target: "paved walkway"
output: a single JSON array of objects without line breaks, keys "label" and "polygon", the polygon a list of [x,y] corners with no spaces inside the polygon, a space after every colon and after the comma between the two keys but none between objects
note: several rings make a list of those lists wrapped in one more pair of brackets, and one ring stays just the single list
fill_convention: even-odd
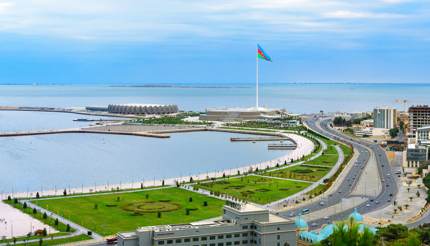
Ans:
[{"label": "paved walkway", "polygon": [[11,206],[1,201],[0,202],[0,239],[4,237],[8,238],[26,236],[29,232],[33,232],[39,229],[46,228],[49,233],[53,233],[57,232],[55,229],[30,216]]}]

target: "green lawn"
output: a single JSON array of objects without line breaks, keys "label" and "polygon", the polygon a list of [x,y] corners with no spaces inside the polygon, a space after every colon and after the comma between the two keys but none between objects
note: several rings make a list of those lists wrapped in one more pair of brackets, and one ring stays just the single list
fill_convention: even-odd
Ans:
[{"label": "green lawn", "polygon": [[292,167],[264,173],[264,175],[279,177],[284,178],[301,180],[308,181],[317,181],[319,180],[325,175],[329,172],[330,168],[321,166],[322,167],[313,167],[307,166],[305,164],[301,165],[295,166]]},{"label": "green lawn", "polygon": [[[187,223],[219,216],[222,214],[223,201],[194,193],[177,188],[165,188],[167,189],[152,190],[118,194],[86,196],[70,198],[63,198],[44,200],[33,200],[34,203],[43,207],[53,212],[61,215],[102,235],[111,235],[123,231],[132,231],[142,226],[168,224]],[[208,206],[203,206],[206,200]],[[157,212],[160,212],[161,218]],[[188,209],[189,215],[186,214]]]},{"label": "green lawn", "polygon": [[[45,240],[42,240],[42,246],[55,245],[62,245],[75,242],[87,240],[92,239],[88,236],[86,235],[80,235],[71,237],[67,238],[61,239]],[[39,246],[40,244],[39,242],[36,242],[32,243],[28,243],[24,245],[31,246]]]},{"label": "green lawn", "polygon": [[334,166],[336,163],[338,159],[338,154],[325,154],[313,160],[305,162],[307,163],[305,164],[315,165],[332,166]]},{"label": "green lawn", "polygon": [[309,183],[284,180],[254,176],[247,176],[245,177],[233,178],[227,179],[195,185],[196,187],[211,191],[215,193],[226,194],[233,196],[242,200],[246,200],[260,204],[266,204],[287,197],[300,191],[309,186]]}]

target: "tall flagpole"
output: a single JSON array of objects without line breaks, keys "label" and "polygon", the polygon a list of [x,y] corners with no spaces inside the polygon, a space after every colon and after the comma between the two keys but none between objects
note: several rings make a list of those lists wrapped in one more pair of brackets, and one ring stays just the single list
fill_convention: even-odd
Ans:
[{"label": "tall flagpole", "polygon": [[258,48],[257,46],[256,62],[256,107],[257,111],[259,107],[259,63],[258,52]]}]

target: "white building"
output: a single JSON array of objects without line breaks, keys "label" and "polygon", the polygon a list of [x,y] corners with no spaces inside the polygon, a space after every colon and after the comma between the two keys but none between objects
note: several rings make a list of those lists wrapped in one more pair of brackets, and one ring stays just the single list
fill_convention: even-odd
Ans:
[{"label": "white building", "polygon": [[397,126],[397,113],[396,109],[390,108],[375,108],[373,112],[374,128],[380,128],[389,129],[393,128]]},{"label": "white building", "polygon": [[177,113],[178,109],[177,105],[170,105],[148,104],[109,104],[107,110],[110,113],[122,114],[139,115],[151,115],[170,114]]},{"label": "white building", "polygon": [[291,220],[282,218],[268,212],[268,210],[249,204],[238,205],[233,207],[225,205],[223,217],[219,220],[207,221],[196,223],[176,225],[152,226],[140,228],[134,232],[126,233],[120,233],[118,236],[118,246],[143,246],[162,245],[197,246],[219,246],[240,245],[279,246],[296,245],[296,234],[294,222]]}]

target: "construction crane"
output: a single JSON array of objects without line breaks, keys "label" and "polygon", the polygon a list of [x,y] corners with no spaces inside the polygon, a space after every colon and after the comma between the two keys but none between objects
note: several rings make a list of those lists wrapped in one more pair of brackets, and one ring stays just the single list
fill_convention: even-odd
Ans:
[{"label": "construction crane", "polygon": [[399,104],[403,105],[404,109],[404,112],[408,111],[407,110],[407,106],[408,100],[406,99],[396,99],[395,102]]}]

